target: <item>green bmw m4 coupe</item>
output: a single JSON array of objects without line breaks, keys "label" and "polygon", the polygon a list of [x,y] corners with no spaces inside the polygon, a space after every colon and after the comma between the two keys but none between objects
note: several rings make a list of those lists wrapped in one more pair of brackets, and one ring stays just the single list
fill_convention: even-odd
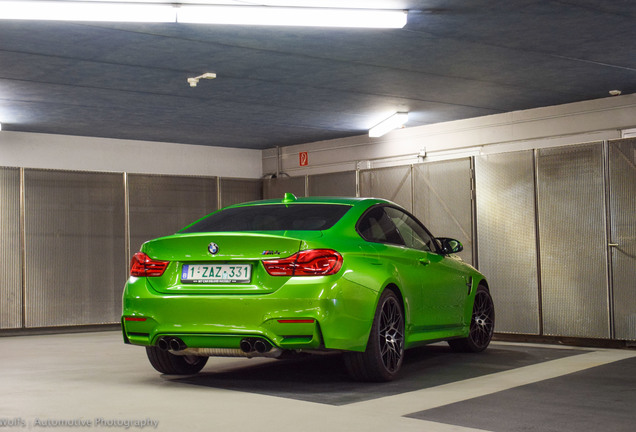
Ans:
[{"label": "green bmw m4 coupe", "polygon": [[485,276],[456,256],[463,246],[457,240],[433,236],[416,218],[397,205],[385,200],[369,198],[299,198],[287,193],[284,199],[258,201],[226,207],[195,222],[173,235],[146,242],[132,259],[130,273],[123,295],[122,329],[125,342],[145,347],[150,362],[157,371],[167,374],[194,374],[201,370],[210,356],[283,358],[300,352],[341,351],[349,374],[357,381],[389,381],[399,373],[406,349],[446,339],[453,350],[479,352],[489,345],[494,329],[494,308]]}]

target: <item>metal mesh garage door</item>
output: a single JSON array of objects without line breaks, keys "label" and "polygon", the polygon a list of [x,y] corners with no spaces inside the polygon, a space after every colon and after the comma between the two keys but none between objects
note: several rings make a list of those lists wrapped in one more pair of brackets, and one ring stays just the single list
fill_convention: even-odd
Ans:
[{"label": "metal mesh garage door", "polygon": [[37,170],[25,170],[25,225],[26,247],[25,285],[26,327],[34,327],[112,323],[118,322],[121,309],[121,295],[126,276],[125,249],[125,224],[123,174]]},{"label": "metal mesh garage door", "polygon": [[356,171],[348,171],[350,172],[328,173],[330,174],[308,175],[308,184],[309,188],[308,193],[309,196],[331,196],[356,197]]},{"label": "metal mesh garage door", "polygon": [[16,328],[22,326],[22,274],[19,220],[20,216],[19,168],[0,168],[0,306],[0,328]]},{"label": "metal mesh garage door", "polygon": [[613,281],[615,338],[619,339],[636,340],[636,139],[629,139],[610,142],[609,148],[611,229],[611,243],[617,246],[611,246],[611,253]]},{"label": "metal mesh garage door", "polygon": [[537,150],[538,197],[541,275],[544,333],[548,335],[600,338],[609,338],[609,324],[605,213],[605,194],[602,143]]},{"label": "metal mesh garage door", "polygon": [[412,196],[411,173],[411,166],[398,166],[400,167],[383,168],[360,171],[359,177],[360,183],[360,197],[371,197],[388,199],[402,206],[412,212]]},{"label": "metal mesh garage door", "polygon": [[235,204],[258,200],[262,199],[263,188],[261,180],[257,179],[226,179],[222,178],[220,180],[221,192],[220,190],[221,202],[220,207],[224,207]]},{"label": "metal mesh garage door", "polygon": [[130,174],[128,178],[129,206],[130,253],[134,254],[145,241],[162,236],[173,234],[180,229],[202,217],[218,209],[216,177],[194,177],[174,176],[142,175]]},{"label": "metal mesh garage door", "polygon": [[470,158],[413,165],[413,212],[431,231],[434,235],[442,237],[452,237],[462,242],[464,250],[459,254],[464,261],[469,263],[473,263],[472,250],[472,185]]},{"label": "metal mesh garage door", "polygon": [[305,197],[305,176],[301,177],[283,177],[263,180],[263,195],[264,199],[278,198],[282,199],[285,193],[292,193],[298,197]]},{"label": "metal mesh garage door", "polygon": [[538,278],[536,242],[534,173],[532,151],[519,152],[475,157],[475,164],[478,254],[480,270],[485,274],[489,282],[497,312],[496,328],[497,332],[536,334],[540,333]]}]

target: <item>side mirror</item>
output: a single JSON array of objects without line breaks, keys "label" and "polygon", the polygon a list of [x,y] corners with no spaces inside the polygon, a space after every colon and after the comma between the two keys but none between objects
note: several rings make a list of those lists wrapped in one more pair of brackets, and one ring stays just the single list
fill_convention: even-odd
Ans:
[{"label": "side mirror", "polygon": [[460,241],[451,238],[437,237],[436,239],[439,241],[442,247],[442,250],[445,255],[457,253],[461,252],[463,250],[463,246]]}]

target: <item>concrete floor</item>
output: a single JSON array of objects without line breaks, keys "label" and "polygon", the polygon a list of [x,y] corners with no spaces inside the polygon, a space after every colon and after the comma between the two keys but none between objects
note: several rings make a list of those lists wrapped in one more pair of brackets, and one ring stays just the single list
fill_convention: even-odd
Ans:
[{"label": "concrete floor", "polygon": [[124,345],[118,332],[5,337],[0,338],[0,430],[30,430],[81,431],[85,430],[240,431],[273,430],[277,432],[345,431],[381,431],[385,430],[441,432],[495,431],[499,432],[604,430],[611,431],[632,431],[636,413],[636,351],[595,349],[494,342],[484,354],[453,354],[443,343],[408,351],[400,380],[385,384],[352,383],[344,372],[338,354],[290,360],[211,358],[200,375],[185,377],[162,376],[151,367],[142,348]]}]

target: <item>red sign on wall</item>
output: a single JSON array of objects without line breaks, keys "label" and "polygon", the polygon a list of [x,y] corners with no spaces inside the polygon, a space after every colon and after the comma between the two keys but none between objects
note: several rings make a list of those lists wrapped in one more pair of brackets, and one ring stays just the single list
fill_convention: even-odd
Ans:
[{"label": "red sign on wall", "polygon": [[307,166],[308,164],[308,153],[306,152],[300,152],[299,155],[299,165],[302,166]]}]

